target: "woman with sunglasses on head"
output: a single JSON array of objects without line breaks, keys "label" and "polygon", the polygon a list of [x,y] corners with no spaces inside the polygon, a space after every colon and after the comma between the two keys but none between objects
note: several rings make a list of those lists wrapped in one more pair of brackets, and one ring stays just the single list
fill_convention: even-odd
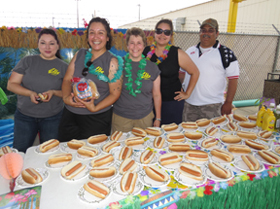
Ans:
[{"label": "woman with sunglasses on head", "polygon": [[[191,94],[197,81],[199,76],[199,72],[196,66],[185,52],[178,47],[176,47],[171,44],[171,40],[173,33],[173,25],[171,20],[167,19],[162,19],[156,24],[155,29],[155,41],[152,45],[145,48],[143,52],[147,59],[157,64],[161,72],[160,76],[161,78],[161,87],[162,103],[161,118],[155,118],[155,120],[161,120],[161,124],[169,124],[174,122],[178,124],[182,122],[182,116],[184,105],[184,100],[188,98]],[[188,87],[185,92],[182,90],[182,86],[179,77],[179,73],[180,67],[192,76],[191,77]]]},{"label": "woman with sunglasses on head", "polygon": [[20,151],[25,152],[27,148],[32,146],[38,133],[40,142],[41,143],[58,137],[58,128],[61,116],[62,116],[63,104],[61,88],[62,83],[68,64],[61,60],[59,40],[54,30],[50,29],[44,29],[39,33],[38,40],[38,47],[41,54],[37,55],[27,56],[20,60],[13,70],[8,82],[7,89],[17,94],[17,109],[14,115],[14,136],[13,147]]},{"label": "woman with sunglasses on head", "polygon": [[[111,130],[112,110],[112,105],[119,97],[121,93],[122,81],[122,58],[115,56],[109,52],[112,42],[112,37],[109,24],[104,18],[96,17],[89,22],[87,30],[87,41],[90,47],[89,49],[80,49],[73,58],[70,63],[63,81],[62,87],[63,99],[65,103],[65,106],[59,129],[59,141],[68,141],[72,139],[85,139],[93,135],[102,134],[110,135]],[[74,96],[72,89],[72,78],[84,78],[89,79],[94,82],[100,95],[98,98],[93,98],[88,101],[81,100],[76,96]]]},{"label": "woman with sunglasses on head", "polygon": [[128,29],[126,33],[126,41],[128,52],[124,58],[124,76],[122,92],[120,97],[114,105],[113,111],[114,110],[112,122],[112,132],[117,131],[129,132],[134,127],[139,127],[144,129],[151,126],[160,127],[160,121],[156,120],[153,122],[154,115],[153,110],[153,105],[155,109],[156,118],[161,118],[161,104],[160,81],[160,72],[157,66],[150,61],[146,60],[142,54],[143,50],[146,45],[146,37],[144,31],[139,28],[135,28]]}]

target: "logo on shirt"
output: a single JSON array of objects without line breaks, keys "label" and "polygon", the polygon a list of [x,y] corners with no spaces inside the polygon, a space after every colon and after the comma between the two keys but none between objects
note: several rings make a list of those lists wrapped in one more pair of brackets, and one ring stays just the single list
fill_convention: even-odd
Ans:
[{"label": "logo on shirt", "polygon": [[55,68],[53,68],[49,70],[48,73],[49,74],[56,76],[60,74],[60,72]]},{"label": "logo on shirt", "polygon": [[145,72],[144,72],[142,76],[142,79],[147,80],[149,80],[151,76],[149,73]]},{"label": "logo on shirt", "polygon": [[97,66],[99,67],[96,67],[95,71],[103,74],[104,72],[102,68],[103,67]]}]

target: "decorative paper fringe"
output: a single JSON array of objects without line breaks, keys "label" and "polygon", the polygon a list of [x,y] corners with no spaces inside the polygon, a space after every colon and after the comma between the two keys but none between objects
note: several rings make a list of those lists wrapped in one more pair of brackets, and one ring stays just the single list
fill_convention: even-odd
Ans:
[{"label": "decorative paper fringe", "polygon": [[[13,28],[8,29],[4,26],[0,28],[0,47],[11,47],[16,49],[21,48],[26,48],[33,49],[37,48],[38,36],[40,29],[26,29],[24,30],[20,28],[17,29]],[[88,46],[86,39],[86,31],[76,31],[78,30],[70,31],[71,30],[66,31],[61,28],[55,29],[58,36],[60,42],[61,48],[73,48],[71,49],[87,48]],[[123,50],[127,51],[125,36],[122,32],[117,32],[117,30],[111,30],[111,32],[113,39],[112,45],[118,50]],[[147,45],[151,45],[154,40],[154,31],[144,31],[147,37]],[[174,36],[172,36],[172,43],[174,43]]]}]

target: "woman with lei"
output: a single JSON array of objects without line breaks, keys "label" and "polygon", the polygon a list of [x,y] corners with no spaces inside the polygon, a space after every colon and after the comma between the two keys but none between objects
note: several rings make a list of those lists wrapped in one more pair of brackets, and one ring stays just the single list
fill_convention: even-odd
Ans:
[{"label": "woman with lei", "polygon": [[153,121],[154,115],[153,106],[155,110],[156,118],[161,118],[161,104],[160,81],[160,72],[157,66],[150,61],[146,60],[142,53],[146,43],[146,37],[143,31],[139,28],[132,28],[127,30],[126,35],[126,41],[128,52],[125,56],[124,59],[123,86],[121,96],[114,105],[113,111],[112,128],[113,133],[115,130],[126,132],[131,131],[133,127],[139,127],[144,129],[151,126],[160,127],[160,121],[158,120]]},{"label": "woman with lei", "polygon": [[[112,112],[112,105],[119,97],[121,93],[122,82],[121,80],[123,67],[122,64],[123,61],[121,57],[116,57],[108,51],[111,47],[112,37],[109,24],[105,19],[98,17],[94,17],[89,23],[87,30],[87,41],[91,49],[80,49],[73,58],[70,63],[63,81],[62,88],[63,98],[65,106],[59,129],[59,141],[68,141],[72,139],[85,139],[93,135],[102,134],[110,135],[111,130]],[[92,80],[96,85],[100,95],[99,98],[93,98],[88,101],[84,101],[73,95],[72,90],[72,78],[81,78],[82,77]]]},{"label": "woman with lei", "polygon": [[[191,94],[195,86],[199,76],[199,72],[196,66],[185,52],[179,48],[171,45],[171,40],[173,33],[173,25],[171,20],[167,19],[162,19],[156,24],[155,29],[155,41],[152,45],[145,48],[143,52],[147,59],[157,64],[161,72],[161,83],[162,105],[162,113],[161,124],[169,124],[174,122],[178,124],[182,122],[182,116],[184,105],[184,100],[188,98]],[[189,74],[192,75],[186,92],[183,92],[181,83],[179,79],[179,75],[180,67]]]}]

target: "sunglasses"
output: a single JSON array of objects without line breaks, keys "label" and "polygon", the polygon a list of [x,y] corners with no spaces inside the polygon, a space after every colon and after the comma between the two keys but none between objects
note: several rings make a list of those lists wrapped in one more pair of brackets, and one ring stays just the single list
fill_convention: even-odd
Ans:
[{"label": "sunglasses", "polygon": [[90,65],[94,62],[91,61],[88,61],[86,64],[87,67],[84,68],[82,72],[83,77],[84,76],[88,76],[86,75],[88,74]]},{"label": "sunglasses", "polygon": [[165,30],[158,28],[156,28],[155,33],[159,35],[160,34],[164,33],[164,35],[169,36],[170,36],[172,32],[170,31],[172,30]]}]

